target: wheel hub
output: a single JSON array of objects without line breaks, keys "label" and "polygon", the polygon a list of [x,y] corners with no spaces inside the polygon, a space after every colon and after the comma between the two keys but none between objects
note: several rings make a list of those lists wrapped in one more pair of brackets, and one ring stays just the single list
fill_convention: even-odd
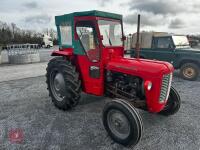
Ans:
[{"label": "wheel hub", "polygon": [[121,112],[117,110],[110,110],[112,111],[108,112],[108,125],[112,132],[117,136],[123,139],[127,138],[129,136],[130,130],[130,125],[128,120],[126,116]]},{"label": "wheel hub", "polygon": [[57,91],[61,91],[64,87],[64,79],[61,73],[59,73],[55,76],[54,81],[55,88]]},{"label": "wheel hub", "polygon": [[56,74],[55,71],[53,76],[52,74],[52,81],[51,83],[52,91],[55,97],[57,97],[58,102],[59,101],[62,101],[64,97],[66,88],[65,85],[65,83],[64,78],[62,74],[58,72]]},{"label": "wheel hub", "polygon": [[189,78],[192,78],[195,72],[194,69],[190,68],[186,68],[183,73],[185,74],[183,75]]},{"label": "wheel hub", "polygon": [[65,88],[65,84],[63,75],[61,73],[57,73],[54,79],[54,86],[56,91],[61,94],[64,94]]}]

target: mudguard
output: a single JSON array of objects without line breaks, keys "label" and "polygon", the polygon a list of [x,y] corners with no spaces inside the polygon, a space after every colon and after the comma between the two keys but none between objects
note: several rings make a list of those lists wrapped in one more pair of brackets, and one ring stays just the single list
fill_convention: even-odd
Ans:
[{"label": "mudguard", "polygon": [[73,54],[73,48],[65,48],[67,49],[57,50],[53,51],[51,55],[52,56],[72,56]]}]

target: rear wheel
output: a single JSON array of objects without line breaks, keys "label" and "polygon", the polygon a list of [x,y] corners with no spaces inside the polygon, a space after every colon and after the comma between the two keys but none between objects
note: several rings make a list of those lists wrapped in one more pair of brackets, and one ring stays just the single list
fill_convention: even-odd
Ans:
[{"label": "rear wheel", "polygon": [[46,77],[47,79],[47,84],[49,92],[49,94],[52,99],[52,100],[56,107],[57,107],[60,109],[66,110],[76,106],[78,104],[80,97],[80,91],[81,83],[79,79],[79,75],[76,71],[76,68],[68,61],[61,57],[57,57],[50,60],[50,62],[48,64]]},{"label": "rear wheel", "polygon": [[183,65],[182,65],[180,70],[180,74],[182,78],[188,80],[193,81],[197,79],[199,75],[199,68],[196,64],[192,63],[187,63]]},{"label": "rear wheel", "polygon": [[142,121],[139,115],[133,106],[124,100],[116,99],[106,104],[103,110],[103,123],[106,130],[111,138],[116,142],[121,144],[125,146],[133,146],[137,144],[140,140],[142,135],[143,125],[142,126]]},{"label": "rear wheel", "polygon": [[177,91],[172,87],[171,88],[168,100],[163,110],[160,112],[159,113],[166,116],[172,115],[178,112],[179,108],[180,110],[181,101],[180,97]]}]

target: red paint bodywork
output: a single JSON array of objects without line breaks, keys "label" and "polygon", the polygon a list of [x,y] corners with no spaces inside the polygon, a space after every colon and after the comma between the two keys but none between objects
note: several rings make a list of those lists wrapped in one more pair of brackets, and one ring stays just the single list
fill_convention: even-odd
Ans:
[{"label": "red paint bodywork", "polygon": [[[150,112],[160,112],[164,107],[167,100],[163,103],[159,103],[159,99],[163,75],[166,74],[172,73],[174,69],[170,63],[159,61],[155,61],[143,59],[124,58],[124,46],[116,47],[104,47],[101,41],[99,41],[100,44],[98,48],[100,49],[100,57],[99,62],[93,62],[88,59],[87,55],[74,55],[71,48],[53,52],[52,56],[65,56],[69,57],[74,60],[76,66],[80,74],[80,78],[82,82],[82,88],[85,93],[91,94],[99,96],[104,96],[104,83],[105,79],[104,75],[107,70],[140,77],[144,81],[151,81],[153,85],[151,91],[145,90],[145,95],[146,99],[147,107]],[[100,78],[92,78],[89,74],[89,70],[90,66],[95,66],[100,68]],[[75,23],[82,20],[98,20],[99,17],[88,16],[90,17],[75,17],[74,21]],[[100,33],[97,25],[97,36],[100,37]],[[73,39],[78,40],[76,32],[74,30],[75,35]],[[86,53],[94,53],[94,50],[90,50]],[[108,19],[106,18],[100,18],[103,19]]]},{"label": "red paint bodywork", "polygon": [[144,82],[147,81],[151,81],[153,85],[152,89],[149,91],[145,89],[146,102],[148,107],[148,110],[151,112],[158,112],[162,110],[165,105],[166,102],[161,104],[160,102],[159,104],[159,99],[162,82],[163,75],[166,74],[170,74],[174,70],[172,65],[168,63],[164,62],[155,61],[151,61],[143,59],[133,59],[135,58],[130,59],[130,58],[117,57],[112,59],[111,59],[108,63],[106,67],[107,70],[109,70],[122,73],[140,77],[141,78],[142,78]]},{"label": "red paint bodywork", "polygon": [[65,48],[67,49],[58,50],[60,51],[57,50],[52,52],[51,56],[72,56],[73,54],[73,49],[71,48]]}]

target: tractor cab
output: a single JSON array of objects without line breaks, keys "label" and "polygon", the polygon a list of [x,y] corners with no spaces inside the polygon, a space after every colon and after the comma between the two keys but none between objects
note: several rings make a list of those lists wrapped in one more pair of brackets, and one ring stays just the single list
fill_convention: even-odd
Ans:
[{"label": "tractor cab", "polygon": [[[123,38],[122,16],[120,15],[106,12],[94,11],[89,11],[85,12],[76,12],[74,13],[61,16],[57,16],[55,17],[58,34],[59,42],[60,49],[70,48],[74,48],[74,49],[73,53],[79,55],[83,55],[87,54],[88,58],[92,61],[99,61],[100,57],[100,50],[101,48],[110,47],[123,47],[124,43]],[[96,58],[93,58],[92,52],[96,53]]]},{"label": "tractor cab", "polygon": [[98,11],[90,11],[86,12],[77,12],[61,16],[55,16],[58,34],[59,42],[59,47],[60,51],[56,51],[51,55],[61,55],[62,53],[66,53],[73,54],[76,58],[78,62],[78,68],[81,73],[81,77],[83,80],[83,90],[88,93],[96,95],[104,95],[104,68],[108,61],[112,57],[119,56],[123,57],[124,51],[124,41],[122,20],[122,16],[117,14],[110,13]]}]

